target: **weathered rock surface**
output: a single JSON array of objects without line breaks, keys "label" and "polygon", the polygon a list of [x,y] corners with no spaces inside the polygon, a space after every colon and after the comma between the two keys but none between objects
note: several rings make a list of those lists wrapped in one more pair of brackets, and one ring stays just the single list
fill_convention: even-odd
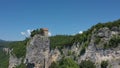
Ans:
[{"label": "weathered rock surface", "polygon": [[[115,48],[111,49],[105,49],[103,48],[104,44],[108,42],[109,39],[113,37],[113,35],[119,35],[118,32],[119,34],[119,30],[117,30],[117,28],[112,29],[112,31],[106,27],[104,28],[102,28],[97,31],[97,33],[93,34],[92,35],[91,40],[87,49],[86,50],[85,54],[79,57],[78,62],[79,64],[81,61],[82,60],[90,60],[96,63],[97,67],[98,68],[100,68],[100,63],[105,60],[107,60],[109,64],[108,67],[108,68],[112,67],[110,68],[120,68],[120,61],[117,60],[120,60],[120,47]],[[100,39],[101,39],[99,43],[97,44],[94,43],[96,38],[96,36],[100,37]],[[114,30],[114,34],[113,33]]]},{"label": "weathered rock surface", "polygon": [[36,35],[32,38],[31,38],[30,42],[28,44],[26,50],[27,48],[26,55],[26,63],[28,68],[33,66],[35,68],[48,68],[48,61],[49,55],[50,51],[49,53],[50,49],[49,51],[50,43],[50,41],[48,37],[46,36]]},{"label": "weathered rock surface", "polygon": [[51,50],[49,58],[49,65],[53,62],[59,61],[61,58],[61,54],[59,50],[57,49],[53,49],[55,50]]},{"label": "weathered rock surface", "polygon": [[5,54],[8,55],[10,54],[10,49],[8,48],[3,48],[3,52],[7,53]]},{"label": "weathered rock surface", "polygon": [[19,65],[21,64],[22,58],[17,58],[12,52],[12,50],[10,50],[9,55],[9,67],[7,68],[14,68]]},{"label": "weathered rock surface", "polygon": [[109,37],[110,33],[110,32],[109,28],[105,27],[104,28],[100,28],[97,33],[99,33],[97,35],[102,38],[105,37]]},{"label": "weathered rock surface", "polygon": [[[50,41],[48,37],[49,36],[45,36],[38,34],[31,38],[27,45],[26,52],[25,62],[27,66],[27,68],[48,68],[51,63],[54,62],[59,61],[63,56],[67,57],[71,57],[72,58],[79,64],[80,64],[82,60],[90,60],[94,62],[96,64],[97,68],[101,68],[100,65],[103,60],[108,60],[109,66],[108,64],[108,68],[120,68],[120,46],[116,48],[110,49],[104,49],[104,45],[109,43],[109,41],[114,35],[118,35],[119,37],[120,33],[120,27],[118,28],[119,27],[114,27],[110,29],[106,27],[102,28],[101,27],[98,31],[94,30],[92,33],[92,37],[91,35],[90,41],[87,48],[86,49],[85,53],[84,55],[80,55],[80,51],[81,51],[83,45],[84,47],[85,43],[75,43],[71,46],[67,46],[60,50],[56,48],[56,49],[50,51]],[[22,59],[19,59],[14,56],[11,54],[10,53],[9,63],[9,65],[10,63],[9,68],[11,68],[20,64]],[[96,44],[95,42],[96,38],[100,38],[100,42]]]}]

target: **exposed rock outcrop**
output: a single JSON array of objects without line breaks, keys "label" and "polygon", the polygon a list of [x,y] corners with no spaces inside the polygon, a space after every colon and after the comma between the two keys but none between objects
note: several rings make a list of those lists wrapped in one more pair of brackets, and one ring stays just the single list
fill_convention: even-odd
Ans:
[{"label": "exposed rock outcrop", "polygon": [[7,68],[14,68],[19,65],[21,64],[22,60],[22,58],[17,58],[12,52],[12,50],[10,50],[9,55],[9,67]]},{"label": "exposed rock outcrop", "polygon": [[[57,48],[53,50],[50,50],[50,41],[46,31],[49,31],[45,29],[44,28],[45,32],[41,35],[42,34],[37,34],[30,38],[30,40],[27,45],[26,50],[25,65],[26,63],[27,68],[47,68],[52,64],[50,63],[58,61],[64,57],[68,57],[72,58],[79,64],[80,64],[82,60],[90,60],[94,62],[96,64],[97,68],[101,68],[100,65],[102,61],[107,60],[109,64],[108,67],[108,68],[112,67],[113,68],[120,68],[120,56],[119,58],[120,54],[120,46],[119,46],[116,48],[112,48],[104,49],[104,46],[108,44],[109,44],[109,40],[114,36],[119,36],[120,34],[120,27],[115,27],[111,28],[111,29],[107,27],[102,27],[104,28],[101,28],[96,31],[96,29],[95,28],[91,35],[89,41],[85,41],[80,43],[76,42],[71,46],[70,44],[70,46],[68,45],[62,48],[60,49],[62,50],[57,49]],[[10,68],[14,67],[20,64],[21,64],[21,62],[22,58],[19,59],[14,56],[14,55],[10,53],[9,64],[10,64],[9,67]],[[82,56],[80,53],[83,47],[87,43],[88,46],[86,46],[85,51],[85,52]],[[97,39],[97,44],[96,42]]]},{"label": "exposed rock outcrop", "polygon": [[[100,68],[100,65],[102,61],[107,60],[109,64],[108,68],[112,67],[113,68],[120,68],[120,61],[117,60],[120,60],[120,56],[119,58],[120,54],[120,47],[109,49],[105,49],[103,48],[105,43],[109,43],[108,42],[113,36],[114,35],[119,35],[119,30],[117,28],[113,28],[111,31],[109,28],[105,27],[100,29],[96,32],[97,33],[92,34],[90,43],[89,44],[87,49],[86,47],[86,51],[85,54],[79,57],[78,63],[80,63],[82,59],[83,60],[90,60],[96,63],[97,67],[98,68]],[[97,38],[97,35],[100,39],[100,40],[98,44],[96,44],[94,43],[96,38]]]},{"label": "exposed rock outcrop", "polygon": [[35,36],[31,38],[30,42],[28,44],[26,50],[27,48],[26,55],[26,60],[27,68],[33,67],[36,68],[48,68],[48,64],[49,66],[48,61],[50,50],[50,41],[48,37],[46,36],[42,36],[38,34],[39,35],[35,35]]},{"label": "exposed rock outcrop", "polygon": [[8,55],[10,54],[10,49],[8,48],[3,48],[3,52],[7,53],[5,54]]},{"label": "exposed rock outcrop", "polygon": [[60,60],[62,55],[61,54],[59,50],[57,49],[53,49],[55,50],[51,50],[49,58],[49,65],[53,62],[59,61]]}]

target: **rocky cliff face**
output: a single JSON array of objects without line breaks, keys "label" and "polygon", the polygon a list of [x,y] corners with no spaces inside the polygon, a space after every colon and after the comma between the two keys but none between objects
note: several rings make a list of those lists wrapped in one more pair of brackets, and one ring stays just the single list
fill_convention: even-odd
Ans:
[{"label": "rocky cliff face", "polygon": [[[62,55],[61,53],[59,57],[56,58],[60,58],[64,56],[66,57],[70,57],[74,59],[78,64],[80,64],[82,60],[90,60],[95,63],[95,64],[97,68],[101,68],[100,64],[101,64],[102,61],[108,61],[108,64],[110,64],[106,67],[111,68],[120,68],[120,60],[119,62],[120,58],[120,41],[117,47],[107,48],[104,46],[109,45],[111,39],[116,36],[117,37],[119,37],[120,33],[120,28],[118,27],[113,27],[110,29],[106,27],[102,27],[104,28],[100,28],[99,30],[95,30],[95,28],[93,32],[92,30],[92,34],[91,36],[89,44],[88,42],[88,47],[86,49],[84,54],[82,55],[80,55],[80,52],[82,48],[85,44],[86,43],[80,43],[82,44],[76,43],[75,43],[71,46],[67,46],[62,49]],[[59,49],[58,51],[60,52]],[[59,54],[58,52],[57,54]],[[56,60],[57,62],[57,59]]]},{"label": "rocky cliff face", "polygon": [[10,48],[3,48],[3,52],[6,53],[6,56],[9,55],[9,64],[8,68],[13,68],[21,64],[23,58],[18,58],[14,55],[16,54],[13,54],[13,51],[12,53],[13,49],[10,50]]},{"label": "rocky cliff face", "polygon": [[13,53],[11,48],[10,52],[9,57],[10,55],[9,60],[9,68],[12,68],[18,66],[23,63],[25,64],[25,67],[30,68],[48,68],[52,62],[59,60],[61,59],[59,58],[58,60],[58,57],[60,57],[60,51],[58,49],[52,50],[50,52],[50,40],[48,36],[39,34],[37,34],[32,37],[30,39],[27,43],[26,48],[26,54],[24,58],[24,56],[20,58],[17,58]]},{"label": "rocky cliff face", "polygon": [[[111,29],[110,29],[106,27],[102,28],[101,28],[97,31],[95,31],[97,30],[93,31],[90,42],[88,46],[88,48],[86,48],[86,50],[85,54],[79,57],[78,62],[79,64],[81,61],[82,60],[90,60],[96,63],[97,67],[98,68],[100,68],[100,63],[105,60],[107,60],[109,64],[108,67],[108,68],[112,67],[110,68],[120,68],[120,61],[117,60],[120,60],[120,56],[119,58],[120,54],[120,47],[119,46],[116,48],[111,48],[105,49],[104,46],[109,44],[110,43],[109,40],[114,36],[119,36],[120,32],[120,29],[118,27],[114,27]],[[98,37],[99,39],[99,40],[96,44],[96,41],[95,41]],[[119,43],[118,45],[120,45]]]},{"label": "rocky cliff face", "polygon": [[27,48],[25,49],[27,49],[26,54],[26,58],[25,58],[27,66],[27,68],[32,68],[30,67],[34,68],[32,67],[37,68],[48,68],[48,64],[49,66],[48,62],[49,58],[48,60],[50,53],[49,55],[50,51],[50,41],[48,37],[46,36],[42,36],[38,34],[39,35],[35,35],[35,36],[31,38],[30,42],[27,44]]},{"label": "rocky cliff face", "polygon": [[[107,45],[109,45],[111,38],[120,36],[120,27],[112,27],[110,30],[108,27],[104,27],[97,30],[95,28],[92,32],[91,37],[89,41],[89,43],[87,42],[79,43],[80,42],[75,43],[74,42],[72,46],[66,46],[64,47],[60,50],[56,48],[57,49],[50,50],[50,41],[48,37],[49,36],[45,36],[38,34],[37,34],[31,38],[29,42],[27,44],[26,51],[26,55],[24,59],[25,61],[25,65],[26,63],[27,68],[49,68],[50,64],[53,62],[59,61],[62,57],[69,57],[74,59],[74,61],[75,61],[79,64],[80,64],[82,60],[90,60],[94,62],[97,68],[101,68],[100,65],[102,61],[107,60],[109,64],[108,67],[108,68],[112,67],[110,68],[120,68],[120,56],[119,58],[120,54],[120,43],[119,41],[118,47],[112,48],[107,48],[106,44]],[[10,59],[9,61],[11,65],[10,66],[12,66],[14,64],[18,65],[20,64],[22,59],[18,59],[16,58],[12,55],[10,55]],[[80,53],[82,49],[82,47],[87,43],[88,43],[88,45],[85,49],[85,53],[81,55]],[[12,67],[8,67],[10,68]]]},{"label": "rocky cliff face", "polygon": [[14,55],[10,53],[9,60],[9,67],[7,68],[13,68],[21,64],[22,60],[22,58],[18,58]]}]

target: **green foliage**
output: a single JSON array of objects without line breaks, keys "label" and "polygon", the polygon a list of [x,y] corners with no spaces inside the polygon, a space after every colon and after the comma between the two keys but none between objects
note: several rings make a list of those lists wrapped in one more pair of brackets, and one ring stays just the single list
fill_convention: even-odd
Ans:
[{"label": "green foliage", "polygon": [[37,34],[42,34],[43,33],[42,29],[35,29],[37,30],[33,30],[31,33],[31,37],[32,37]]},{"label": "green foliage", "polygon": [[[107,27],[110,29],[115,26],[118,27],[120,27],[120,18],[119,20],[111,22],[103,23],[98,23],[97,25],[93,26],[89,29],[86,31],[85,31],[81,34],[76,34],[75,36],[65,35],[58,35],[50,37],[50,41],[51,49],[57,48],[60,49],[66,46],[70,46],[74,43],[78,43],[79,42],[80,44],[85,43],[85,44],[82,48],[81,52],[80,53],[81,55],[85,53],[85,50],[89,43],[91,38],[92,33],[94,30],[95,28],[96,30],[96,31],[100,29],[100,28]],[[1,40],[0,39],[0,68],[2,67],[3,68],[8,68],[8,62],[9,56],[5,55],[1,50],[4,47],[10,47],[7,45],[11,44],[10,45],[11,50],[13,47],[13,54],[15,54],[18,58],[23,57],[25,56],[26,52],[26,45],[29,39],[27,39],[23,41],[8,42]],[[60,61],[52,64],[53,66],[51,68],[77,68],[78,66],[73,60],[69,58],[70,59],[63,59]],[[104,49],[110,48],[114,48],[118,46],[120,43],[120,37],[114,37],[112,38],[111,38],[108,44],[106,44],[108,43],[104,44]],[[93,63],[90,61],[82,61],[80,65],[80,68],[95,68],[94,63]],[[31,32],[31,37],[32,37],[36,34],[41,34],[44,32],[40,29],[37,29]],[[97,38],[95,41],[96,45],[97,44],[100,42],[100,38]],[[19,67],[18,65],[18,68],[24,68],[24,66],[22,63]],[[103,62],[100,64],[104,66],[107,65],[105,62]],[[71,55],[71,52],[68,52],[69,55]]]},{"label": "green foliage", "polygon": [[118,36],[114,36],[114,37],[110,39],[109,43],[109,47],[113,47],[114,48],[118,46],[120,42],[120,37]]},{"label": "green foliage", "polygon": [[101,64],[101,68],[107,68],[108,64],[108,61],[102,61]]},{"label": "green foliage", "polygon": [[85,61],[81,61],[80,66],[80,68],[96,68],[96,67],[92,61],[88,60],[83,60]]},{"label": "green foliage", "polygon": [[97,30],[101,28],[105,27],[104,23],[98,23],[98,24],[94,26]]},{"label": "green foliage", "polygon": [[77,42],[81,43],[80,44],[84,42],[89,41],[89,39],[91,35],[90,33],[89,35],[89,31],[86,31],[81,34],[76,34],[73,39],[72,41],[73,43]]},{"label": "green foliage", "polygon": [[101,40],[100,37],[96,37],[95,42],[95,44],[99,44],[100,40]]},{"label": "green foliage", "polygon": [[108,45],[107,43],[105,44],[104,45],[104,49],[115,48],[119,46],[120,42],[120,36],[113,36],[109,41]]},{"label": "green foliage", "polygon": [[72,55],[72,53],[69,49],[68,54],[68,56]]},{"label": "green foliage", "polygon": [[84,55],[86,50],[85,46],[84,48],[83,46],[80,52],[80,55]]},{"label": "green foliage", "polygon": [[81,49],[80,54],[79,56],[84,55],[86,51],[86,49],[88,46],[89,42],[87,42],[89,41],[85,42]]},{"label": "green foliage", "polygon": [[53,62],[49,68],[60,68],[58,62]]},{"label": "green foliage", "polygon": [[78,64],[72,59],[70,58],[65,58],[61,60],[60,60],[59,64],[61,67],[62,68],[79,68]]},{"label": "green foliage", "polygon": [[9,64],[9,56],[7,55],[0,49],[0,68],[8,68]]},{"label": "green foliage", "polygon": [[[77,42],[81,43],[79,44],[87,42],[87,44],[88,42],[87,47],[90,41],[93,30],[96,29],[96,31],[101,28],[106,27],[110,28],[110,29],[114,26],[115,26],[119,27],[120,23],[120,20],[116,20],[118,21],[103,23],[98,23],[97,25],[93,26],[89,29],[86,31],[85,31],[81,34],[76,34],[75,36],[63,35],[58,35],[50,37],[51,43],[50,41],[51,47],[51,49],[57,48],[60,49],[64,47],[65,46],[69,45],[70,46],[74,43],[79,43]],[[31,35],[32,36],[33,36],[38,33],[39,33],[41,32],[37,29],[38,30],[33,31]],[[100,38],[97,38],[95,41],[96,45],[97,44],[100,42]]]},{"label": "green foliage", "polygon": [[10,42],[11,41],[6,41],[0,40],[0,48],[7,47],[8,47],[8,46]]},{"label": "green foliage", "polygon": [[9,55],[6,55],[5,51],[4,53],[2,49],[5,47],[9,47],[8,46],[10,42],[6,41],[0,40],[0,68],[8,68],[9,62]]},{"label": "green foliage", "polygon": [[24,57],[26,53],[26,46],[29,39],[27,39],[23,41],[19,41],[11,42],[10,45],[11,50],[13,47],[13,49],[12,53],[15,54],[15,55],[17,58]]},{"label": "green foliage", "polygon": [[110,29],[115,26],[118,27],[120,26],[120,18],[119,20],[111,22],[103,23],[99,23],[91,28],[91,30],[96,29],[97,30],[104,27],[108,27]]},{"label": "green foliage", "polygon": [[92,35],[88,33],[90,32],[83,32],[83,34],[76,34],[75,36],[63,35],[58,35],[50,37],[51,43],[50,41],[51,47],[51,49],[53,49],[57,47],[59,49],[63,48],[65,46],[70,46],[74,43],[78,43],[79,41],[80,44],[84,42],[84,44],[87,40],[89,44],[90,36]]},{"label": "green foliage", "polygon": [[72,42],[71,42],[73,38],[73,36],[65,35],[58,35],[50,37],[50,39],[51,43],[50,41],[51,49],[59,48],[58,49],[64,48],[62,47],[67,46],[69,45],[70,47],[72,44]]},{"label": "green foliage", "polygon": [[62,59],[56,63],[54,61],[49,68],[79,68],[79,66],[73,59],[69,58],[64,58]]},{"label": "green foliage", "polygon": [[26,65],[22,63],[22,64],[19,65],[15,68],[26,68]]},{"label": "green foliage", "polygon": [[104,45],[104,49],[106,49],[110,48],[110,47],[106,42]]},{"label": "green foliage", "polygon": [[[74,43],[79,43],[77,42],[81,43],[79,44],[87,42],[88,43],[90,42],[91,32],[90,30],[86,31],[85,31],[81,34],[76,34],[75,36],[65,35],[58,35],[50,37],[51,43],[50,41],[51,47],[51,49],[57,48],[56,47],[60,49],[63,48],[63,47],[68,45],[69,46],[70,46]],[[88,44],[86,45],[88,46]]]}]

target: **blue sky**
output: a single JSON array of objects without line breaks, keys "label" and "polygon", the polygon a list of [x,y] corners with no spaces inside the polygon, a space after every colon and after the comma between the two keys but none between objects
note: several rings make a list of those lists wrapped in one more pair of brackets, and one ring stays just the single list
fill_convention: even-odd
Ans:
[{"label": "blue sky", "polygon": [[104,22],[113,21],[119,19],[120,19],[120,0],[0,0],[0,39],[7,40],[22,40],[26,37],[22,35],[21,36],[21,32],[24,32],[29,29],[33,29],[45,27],[48,28],[52,35],[61,34],[74,34],[80,31],[82,31],[86,30],[91,27],[91,26],[96,24],[99,22]]}]

